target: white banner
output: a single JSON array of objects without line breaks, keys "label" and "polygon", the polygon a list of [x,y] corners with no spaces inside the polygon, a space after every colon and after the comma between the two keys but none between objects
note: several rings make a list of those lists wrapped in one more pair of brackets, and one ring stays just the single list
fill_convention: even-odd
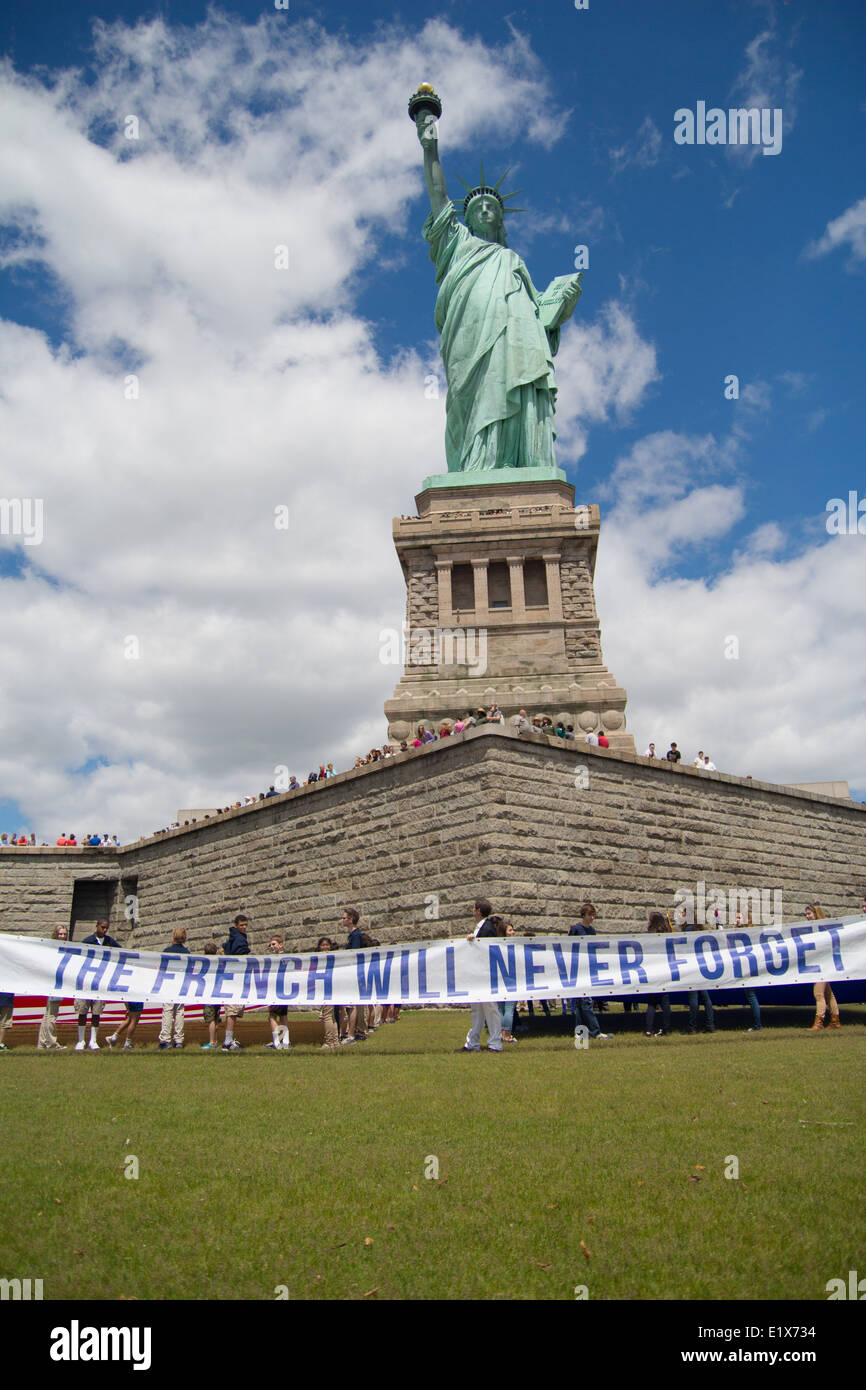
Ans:
[{"label": "white banner", "polygon": [[592,996],[596,998],[725,988],[777,986],[866,979],[866,918],[848,918],[780,926],[669,934],[565,936],[466,939],[307,954],[220,956],[144,952],[0,934],[0,993],[198,1004],[289,1005],[313,1010],[324,1004],[389,1003],[438,1004]]}]

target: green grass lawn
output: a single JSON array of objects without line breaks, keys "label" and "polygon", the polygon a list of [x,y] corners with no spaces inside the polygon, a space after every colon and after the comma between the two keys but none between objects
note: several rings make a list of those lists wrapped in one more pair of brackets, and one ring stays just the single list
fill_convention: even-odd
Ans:
[{"label": "green grass lawn", "polygon": [[[0,1056],[2,1220],[0,1276],[43,1278],[45,1299],[271,1299],[282,1284],[292,1299],[574,1299],[576,1285],[599,1299],[826,1299],[826,1281],[866,1267],[863,1161],[865,1009],[846,1009],[842,1031],[817,1035],[772,1023],[756,1036],[725,1026],[716,1035],[647,1040],[636,1031],[577,1051],[567,1035],[526,1038],[501,1054],[456,1054],[469,1021],[466,1012],[405,1012],[400,1023],[334,1055],[297,1045],[288,1056],[253,1048],[236,1055],[156,1052],[42,1055],[20,1046]],[[138,1158],[139,1178],[125,1177],[125,1156]],[[739,1178],[724,1177],[732,1155],[739,1161]],[[616,1029],[627,1022],[618,1010],[605,1017]]]}]

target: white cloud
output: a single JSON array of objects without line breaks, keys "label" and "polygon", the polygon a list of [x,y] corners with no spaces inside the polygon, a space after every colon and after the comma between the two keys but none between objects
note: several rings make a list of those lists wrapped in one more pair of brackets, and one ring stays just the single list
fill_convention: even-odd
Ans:
[{"label": "white cloud", "polygon": [[[442,133],[447,172],[455,172],[492,129],[526,136],[550,144],[564,124],[540,65],[520,35],[494,50],[435,19],[416,32],[382,31],[363,48],[298,21],[288,38],[278,16],[249,27],[214,13],[193,31],[152,24],[99,26],[94,80],[75,71],[55,74],[53,85],[0,70],[0,217],[15,230],[6,264],[30,262],[59,288],[70,339],[57,349],[35,328],[0,323],[1,496],[44,499],[45,540],[20,551],[25,576],[1,578],[0,642],[18,658],[0,669],[0,785],[42,837],[97,828],[129,837],[165,824],[181,805],[219,805],[267,787],[280,763],[302,777],[323,758],[342,768],[386,734],[382,708],[401,672],[379,664],[379,632],[402,622],[405,589],[390,537],[390,518],[407,511],[423,476],[443,468],[444,400],[425,397],[426,346],[383,363],[355,303],[385,230],[405,230],[423,188],[420,149],[406,115],[406,98],[424,74],[448,73]],[[608,363],[606,384],[596,389],[596,417],[639,394]],[[593,331],[599,360],[610,334],[627,370],[625,316]],[[140,379],[138,399],[126,399],[123,382],[132,369]],[[274,246],[289,246],[290,270],[275,270]],[[274,508],[288,505],[290,529],[274,529]],[[124,138],[125,117],[139,117],[139,141]],[[137,661],[123,656],[130,635],[141,642]],[[425,264],[428,250],[419,237],[410,247]]]},{"label": "white cloud", "polygon": [[609,150],[614,173],[619,173],[629,166],[644,168],[652,167],[659,162],[662,152],[662,134],[650,116],[646,116],[633,139],[620,146]]},{"label": "white cloud", "polygon": [[866,196],[850,207],[837,218],[829,222],[822,237],[807,247],[804,254],[810,258],[816,258],[847,246],[851,254],[848,268],[856,268],[857,264],[866,261]]},{"label": "white cloud", "polygon": [[589,425],[607,422],[612,416],[622,422],[642,403],[651,384],[659,378],[655,348],[643,339],[628,311],[616,300],[605,306],[594,321],[585,324],[580,317],[580,302],[575,316],[563,330],[556,366],[558,391],[556,423],[558,456],[563,460],[576,460],[585,452]]},{"label": "white cloud", "polygon": [[[651,738],[662,750],[674,738],[689,761],[698,747],[708,750],[720,770],[776,782],[847,779],[854,787],[866,785],[866,728],[862,719],[862,692],[866,678],[866,613],[862,604],[863,536],[827,537],[822,518],[816,518],[814,533],[795,549],[777,522],[763,522],[741,543],[730,542],[730,559],[714,582],[673,573],[666,562],[709,543],[717,551],[744,513],[742,488],[706,481],[725,451],[724,442],[663,434],[640,441],[613,473],[613,506],[603,517],[596,583],[606,663],[629,692],[629,723],[641,750]],[[732,636],[738,640],[739,656],[726,658]]]},{"label": "white cloud", "polygon": [[[747,45],[743,65],[733,82],[729,95],[729,108],[782,109],[783,141],[789,139],[798,117],[798,93],[802,70],[796,69],[784,50],[784,43],[773,22]],[[761,145],[732,143],[724,147],[732,158],[751,163],[761,154]]]}]

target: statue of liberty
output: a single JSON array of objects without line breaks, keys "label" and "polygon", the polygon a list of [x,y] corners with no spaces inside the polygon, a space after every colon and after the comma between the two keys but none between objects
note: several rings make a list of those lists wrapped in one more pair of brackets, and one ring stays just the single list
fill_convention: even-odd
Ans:
[{"label": "statue of liberty", "polygon": [[435,313],[448,389],[446,407],[446,453],[448,472],[478,472],[507,468],[539,468],[557,472],[554,451],[554,413],[556,393],[553,358],[558,349],[561,325],[570,317],[581,294],[580,275],[558,277],[539,295],[521,258],[506,245],[505,214],[522,210],[505,206],[516,193],[500,195],[504,174],[493,187],[485,183],[482,164],[480,185],[468,189],[463,204],[464,226],[448,194],[438,152],[436,120],[442,105],[429,84],[422,84],[408,105],[424,152],[425,181],[432,208],[422,230],[429,243],[439,288]]}]

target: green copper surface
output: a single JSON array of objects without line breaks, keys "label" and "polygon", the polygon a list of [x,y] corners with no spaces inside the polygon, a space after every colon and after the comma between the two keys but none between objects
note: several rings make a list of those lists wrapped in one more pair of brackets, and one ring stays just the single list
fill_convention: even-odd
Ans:
[{"label": "green copper surface", "polygon": [[502,480],[501,470],[519,470],[524,481],[537,468],[542,478],[565,478],[556,465],[554,419],[556,388],[553,360],[559,345],[560,329],[573,312],[581,293],[581,274],[556,277],[544,292],[537,291],[521,258],[506,245],[503,196],[483,182],[466,201],[466,226],[461,222],[447,192],[439,156],[435,117],[428,111],[418,111],[416,125],[424,153],[425,180],[432,207],[422,231],[429,244],[439,290],[435,311],[448,390],[446,406],[446,457],[448,473],[425,479],[424,488],[454,484],[462,474],[466,481]]}]

